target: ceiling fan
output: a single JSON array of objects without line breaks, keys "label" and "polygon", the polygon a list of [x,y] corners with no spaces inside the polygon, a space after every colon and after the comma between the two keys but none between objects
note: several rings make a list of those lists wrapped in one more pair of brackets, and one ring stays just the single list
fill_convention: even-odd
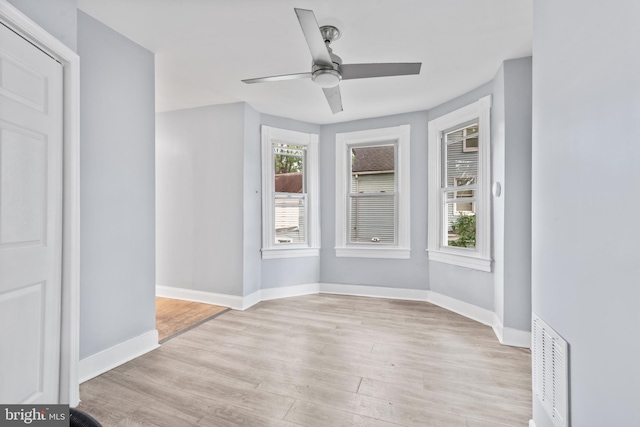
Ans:
[{"label": "ceiling fan", "polygon": [[354,64],[342,64],[342,59],[333,53],[330,44],[340,37],[340,31],[334,26],[319,26],[312,10],[294,8],[296,14],[312,56],[312,67],[310,72],[273,76],[242,80],[246,84],[310,78],[323,89],[326,98],[333,113],[337,113],[343,111],[339,84],[341,80],[392,76],[415,75],[420,73],[421,63],[376,63]]}]

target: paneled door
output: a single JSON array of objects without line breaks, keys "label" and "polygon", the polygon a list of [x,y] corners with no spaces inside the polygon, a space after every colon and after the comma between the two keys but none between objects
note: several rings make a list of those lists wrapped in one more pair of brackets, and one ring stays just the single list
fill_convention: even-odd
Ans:
[{"label": "paneled door", "polygon": [[61,316],[62,184],[62,66],[48,55],[0,23],[0,403],[57,403],[59,396]]}]

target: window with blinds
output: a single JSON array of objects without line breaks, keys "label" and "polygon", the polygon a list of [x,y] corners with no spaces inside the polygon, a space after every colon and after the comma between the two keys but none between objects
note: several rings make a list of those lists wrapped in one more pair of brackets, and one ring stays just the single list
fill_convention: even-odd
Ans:
[{"label": "window with blinds", "polygon": [[443,218],[446,222],[447,238],[443,243],[447,246],[464,247],[474,248],[476,243],[476,226],[475,209],[478,168],[478,140],[479,130],[478,123],[475,122],[445,133],[442,140],[443,145],[442,165],[441,169],[443,174],[442,180],[443,186],[441,190],[446,212]]},{"label": "window with blinds", "polygon": [[380,258],[393,259],[409,259],[411,255],[410,238],[410,124],[392,127],[372,129],[336,134],[336,192],[335,253],[337,257]]},{"label": "window with blinds", "polygon": [[490,135],[490,123],[491,95],[481,98],[477,101],[429,121],[428,128],[428,177],[429,181],[428,230],[428,251],[430,260],[490,272],[492,267],[491,250],[491,193],[489,188],[491,176]]},{"label": "window with blinds", "polygon": [[396,170],[396,143],[376,146],[359,146],[350,148],[350,156],[351,162],[348,200],[349,218],[349,243],[386,244],[395,244],[397,240],[396,226],[397,222],[397,190],[395,168]]}]

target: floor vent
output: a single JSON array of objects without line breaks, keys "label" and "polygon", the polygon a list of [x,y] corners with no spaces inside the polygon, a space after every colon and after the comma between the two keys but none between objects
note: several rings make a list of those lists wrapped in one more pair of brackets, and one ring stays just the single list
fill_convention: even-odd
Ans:
[{"label": "floor vent", "polygon": [[568,427],[568,344],[555,331],[534,313],[532,321],[532,347],[533,393],[542,405],[556,427]]}]

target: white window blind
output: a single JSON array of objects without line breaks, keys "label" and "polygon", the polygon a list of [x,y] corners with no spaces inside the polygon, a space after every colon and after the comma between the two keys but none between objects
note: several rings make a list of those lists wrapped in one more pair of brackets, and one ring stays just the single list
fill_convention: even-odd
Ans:
[{"label": "white window blind", "polygon": [[395,158],[396,144],[379,146],[364,146],[351,148],[351,180],[349,197],[350,225],[350,243],[381,244],[395,244],[397,240],[397,198],[395,174]]},{"label": "white window blind", "polygon": [[410,252],[410,125],[336,134],[336,257],[385,258],[409,259]]}]

